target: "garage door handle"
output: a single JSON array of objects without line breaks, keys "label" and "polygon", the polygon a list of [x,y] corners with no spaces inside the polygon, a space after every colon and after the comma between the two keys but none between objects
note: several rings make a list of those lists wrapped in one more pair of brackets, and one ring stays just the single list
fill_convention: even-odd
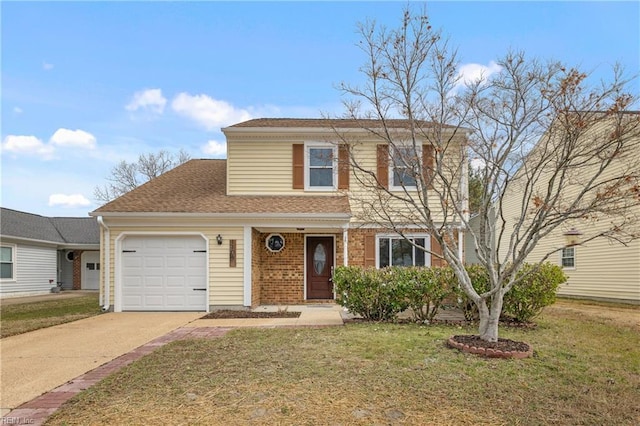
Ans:
[{"label": "garage door handle", "polygon": [[122,250],[123,253],[134,253],[137,251],[135,250]]},{"label": "garage door handle", "polygon": [[194,288],[193,291],[206,291],[206,288]]}]

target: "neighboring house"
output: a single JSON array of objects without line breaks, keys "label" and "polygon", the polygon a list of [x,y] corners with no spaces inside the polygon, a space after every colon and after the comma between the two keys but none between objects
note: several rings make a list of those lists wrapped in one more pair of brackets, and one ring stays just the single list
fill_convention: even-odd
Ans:
[{"label": "neighboring house", "polygon": [[[568,281],[559,287],[558,295],[568,297],[639,304],[640,300],[640,240],[635,240],[626,245],[601,238],[573,246],[568,247],[565,233],[571,228],[575,228],[578,232],[591,233],[611,227],[607,220],[596,219],[594,214],[594,219],[568,222],[565,226],[542,239],[526,260],[530,262],[537,262],[548,253],[558,250],[549,257],[547,261],[561,266],[568,277]],[[635,135],[636,141],[628,157],[613,157],[615,167],[606,175],[602,179],[620,175],[621,171],[634,167],[637,176],[640,159],[640,139]],[[512,191],[507,193],[503,200],[505,208],[504,217],[513,219],[521,216],[521,193],[515,185]],[[635,217],[638,222],[629,226],[628,231],[640,233],[640,198],[628,211],[628,217]],[[612,132],[611,128],[600,125],[593,128],[587,135],[597,142],[599,137],[605,137]],[[562,188],[567,196],[582,188],[580,180],[576,180],[571,187]],[[541,180],[536,187],[546,191],[548,180]],[[467,257],[469,261],[474,257]]]},{"label": "neighboring house", "polygon": [[99,254],[99,229],[95,218],[47,217],[5,208],[0,208],[0,297],[22,296],[49,293],[57,286],[67,290],[76,289],[98,290],[100,265]]},{"label": "neighboring house", "polygon": [[[392,186],[395,173],[390,169],[387,146],[351,120],[298,119],[255,119],[222,129],[227,139],[227,160],[192,160],[154,179],[92,212],[101,226],[102,261],[101,292],[104,308],[119,311],[137,310],[202,311],[219,308],[250,307],[265,304],[294,304],[335,300],[331,276],[335,265],[383,266],[387,264],[439,264],[439,259],[414,248],[395,234],[357,220],[360,207],[351,194],[363,191],[349,166],[348,153],[337,134],[342,131],[360,143],[357,154]],[[426,232],[416,232],[411,238],[437,253],[439,248]],[[386,124],[401,131],[408,123],[402,120],[391,120]],[[424,145],[424,153],[432,153],[431,146]],[[367,122],[376,127],[380,122]]]}]

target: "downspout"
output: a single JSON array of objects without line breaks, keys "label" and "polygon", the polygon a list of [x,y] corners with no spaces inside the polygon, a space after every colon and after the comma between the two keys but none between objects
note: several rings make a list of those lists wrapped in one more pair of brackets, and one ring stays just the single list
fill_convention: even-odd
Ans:
[{"label": "downspout", "polygon": [[104,295],[102,303],[102,311],[105,312],[109,311],[110,307],[110,282],[109,278],[110,272],[110,231],[108,227],[104,222],[102,216],[98,216],[97,220],[100,225],[104,230],[104,264],[102,267],[103,271],[104,291]]}]

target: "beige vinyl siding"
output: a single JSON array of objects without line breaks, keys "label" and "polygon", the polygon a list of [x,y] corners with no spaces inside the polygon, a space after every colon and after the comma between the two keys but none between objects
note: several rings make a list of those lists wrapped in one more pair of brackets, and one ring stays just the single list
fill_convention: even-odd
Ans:
[{"label": "beige vinyl siding", "polygon": [[[374,184],[374,180],[362,173],[352,169],[351,172],[349,197],[352,216],[351,222],[368,222],[367,218],[371,212],[370,203],[376,201],[376,194],[371,188]],[[377,171],[377,147],[379,141],[371,140],[353,147],[353,153],[364,170]],[[416,209],[414,205],[390,198],[385,208],[390,212],[397,212],[391,215],[394,221],[410,223],[421,223],[421,217],[416,214],[412,214]],[[434,191],[429,191],[428,206],[437,214],[433,215],[435,222],[440,222],[444,219],[438,194]],[[460,164],[460,158],[452,153],[449,158],[452,164]],[[419,208],[421,203],[416,192],[411,194]],[[449,221],[455,221],[451,213],[449,217]],[[360,184],[359,181],[366,181],[365,185]],[[391,169],[388,176],[392,176]],[[458,179],[455,185],[459,185]],[[399,189],[398,194],[403,192]],[[456,150],[451,148],[451,152]],[[434,185],[438,185],[437,180]]]},{"label": "beige vinyl siding", "polygon": [[[244,231],[242,227],[226,227],[220,226],[202,227],[176,226],[169,227],[160,226],[148,227],[124,227],[110,226],[110,260],[109,264],[110,288],[110,304],[114,306],[116,263],[118,259],[116,252],[116,240],[124,234],[131,235],[138,233],[143,233],[150,236],[171,234],[175,235],[200,233],[204,235],[208,241],[209,263],[209,305],[218,305],[239,306],[243,305],[244,287],[243,263],[244,259]],[[229,242],[232,238],[236,240],[236,267],[229,267]],[[218,246],[216,239],[217,234],[223,235],[223,244]],[[100,292],[104,293],[103,274],[101,274],[101,281]],[[102,256],[102,264],[104,265],[104,256]],[[104,246],[101,250],[104,254]]]},{"label": "beige vinyl siding", "polygon": [[[640,241],[636,240],[627,246],[617,243],[613,243],[603,239],[598,239],[575,247],[575,268],[563,268],[568,278],[567,283],[561,286],[558,291],[558,295],[597,299],[607,299],[640,302]],[[561,247],[565,244],[565,239],[560,231],[551,236],[544,238],[528,258],[532,262],[538,261],[548,252]],[[556,252],[549,257],[548,261],[561,266],[561,252]]]},{"label": "beige vinyl siding", "polygon": [[52,287],[57,285],[57,251],[55,247],[42,246],[31,244],[25,244],[17,242],[13,243],[3,239],[2,243],[13,246],[14,250],[13,257],[15,275],[13,280],[4,280],[0,281],[0,294],[5,295],[9,294],[36,293],[49,293]]},{"label": "beige vinyl siding", "polygon": [[302,194],[301,190],[292,190],[292,143],[304,143],[300,140],[292,141],[245,140],[241,141],[228,141],[227,180],[228,195],[249,195]]},{"label": "beige vinyl siding", "polygon": [[[576,247],[576,265],[574,269],[568,268],[564,269],[569,278],[567,283],[559,289],[558,294],[571,297],[640,302],[640,241],[636,240],[627,246],[600,238]],[[591,219],[566,223],[561,229],[556,229],[550,236],[544,237],[528,257],[527,261],[536,262],[552,251],[561,249],[566,243],[563,233],[573,227],[587,236],[608,228],[611,221],[607,218],[603,216]],[[519,188],[521,182],[512,187],[503,200],[507,227],[501,250],[501,257],[505,256],[509,237],[522,209],[522,192]],[[620,158],[602,178],[606,179],[621,175],[632,167],[637,167],[637,154],[630,153],[631,157]],[[585,176],[574,176],[574,185],[564,187],[563,194],[569,200],[581,187],[581,182],[587,181]],[[550,254],[548,261],[561,266],[561,251]],[[630,215],[640,219],[640,204],[629,209]],[[627,232],[639,232],[640,223],[636,223],[631,230],[627,224]],[[545,181],[541,180],[536,188],[546,190]],[[600,127],[593,131],[601,133],[605,131]]]}]

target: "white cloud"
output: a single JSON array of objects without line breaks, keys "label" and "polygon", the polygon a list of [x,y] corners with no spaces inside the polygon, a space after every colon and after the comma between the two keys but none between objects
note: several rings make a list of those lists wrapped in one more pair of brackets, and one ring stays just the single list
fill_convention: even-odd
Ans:
[{"label": "white cloud", "polygon": [[460,66],[458,73],[459,80],[456,86],[456,88],[462,87],[468,84],[472,84],[481,81],[486,81],[493,73],[499,73],[502,69],[502,67],[492,60],[488,65],[486,65],[471,63]]},{"label": "white cloud", "polygon": [[202,147],[202,151],[207,154],[215,158],[226,158],[226,142],[221,142],[213,140],[209,140],[207,144]]},{"label": "white cloud", "polygon": [[54,65],[50,63],[44,62],[43,60],[43,65],[42,65],[44,70],[47,71],[48,71],[54,68]]},{"label": "white cloud", "polygon": [[19,114],[20,114],[24,111],[21,108],[16,106],[16,107],[13,108],[14,113]]},{"label": "white cloud", "polygon": [[175,112],[188,118],[196,122],[208,130],[213,130],[243,121],[253,118],[250,112],[244,109],[237,108],[225,101],[214,99],[205,94],[193,95],[184,92],[177,95],[172,102],[172,107]]},{"label": "white cloud", "polygon": [[34,136],[13,135],[6,136],[2,145],[2,150],[18,154],[37,155],[42,156],[46,159],[50,158],[54,152],[54,148],[50,145],[44,144],[41,140]]},{"label": "white cloud", "polygon": [[96,146],[96,138],[92,134],[82,130],[72,130],[60,128],[53,135],[50,140],[51,144],[66,147],[73,147],[90,149],[94,149]]},{"label": "white cloud", "polygon": [[68,195],[59,193],[57,194],[51,194],[49,197],[49,202],[48,204],[50,207],[59,206],[67,208],[73,208],[90,206],[91,202],[85,197],[81,194],[72,194]]},{"label": "white cloud", "polygon": [[159,115],[163,113],[167,100],[162,94],[161,89],[147,89],[145,90],[139,91],[134,94],[130,102],[124,107],[129,111],[135,111],[142,110]]}]

